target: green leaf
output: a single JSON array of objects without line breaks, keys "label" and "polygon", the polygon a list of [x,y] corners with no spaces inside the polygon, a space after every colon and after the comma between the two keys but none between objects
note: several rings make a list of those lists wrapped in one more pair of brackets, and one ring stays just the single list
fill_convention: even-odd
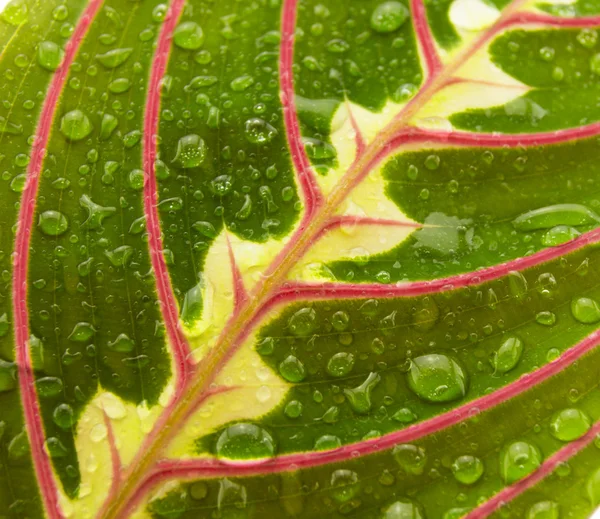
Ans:
[{"label": "green leaf", "polygon": [[600,359],[600,199],[597,192],[599,135],[600,7],[591,2],[529,4],[523,1],[323,0],[142,0],[10,0],[0,15],[0,401],[0,515],[12,518],[155,518],[358,517],[367,519],[517,517],[589,517],[600,503],[600,402],[597,376]]}]

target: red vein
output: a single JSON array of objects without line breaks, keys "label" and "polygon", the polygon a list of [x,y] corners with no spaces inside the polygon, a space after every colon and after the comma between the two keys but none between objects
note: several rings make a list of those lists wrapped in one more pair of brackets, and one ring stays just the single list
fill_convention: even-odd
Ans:
[{"label": "red vein", "polygon": [[91,24],[104,0],[92,0],[84,11],[70,40],[65,47],[65,55],[61,65],[53,77],[46,95],[31,152],[31,159],[27,172],[27,182],[22,196],[15,242],[15,251],[13,259],[13,309],[15,325],[15,346],[21,396],[26,428],[31,449],[31,453],[40,491],[46,512],[51,519],[63,518],[58,501],[58,492],[52,471],[51,461],[44,448],[44,439],[45,435],[35,387],[35,379],[29,347],[29,315],[27,302],[28,290],[28,264],[32,229],[35,211],[35,204],[40,178],[59,98],[67,79],[69,69]]},{"label": "red vein", "polygon": [[263,310],[262,316],[274,306],[279,304],[308,299],[316,299],[320,300],[365,297],[391,298],[396,297],[411,297],[463,288],[491,281],[507,275],[511,272],[524,270],[558,258],[581,249],[589,245],[600,242],[600,229],[594,229],[570,241],[560,245],[542,250],[533,254],[471,272],[428,281],[400,282],[394,285],[363,283],[324,283],[290,282],[283,286],[273,297]]},{"label": "red vein", "polygon": [[406,222],[390,219],[345,215],[332,217],[329,222],[322,228],[320,233],[315,237],[315,241],[322,238],[327,233],[344,226],[376,226],[399,227],[405,227],[418,229],[423,227],[419,222]]},{"label": "red vein", "polygon": [[293,71],[294,37],[296,22],[298,0],[286,0],[282,9],[280,59],[279,66],[281,97],[287,137],[292,160],[297,173],[299,182],[303,193],[305,206],[305,219],[309,220],[322,202],[322,195],[303,145],[295,101],[295,94],[293,82]]},{"label": "red vein", "polygon": [[346,106],[354,133],[354,137],[356,146],[356,158],[362,155],[366,147],[366,142],[363,135],[361,130],[357,122],[351,109],[351,105],[346,98]]},{"label": "red vein", "polygon": [[122,466],[119,452],[116,444],[116,440],[112,424],[105,410],[103,413],[105,426],[107,430],[107,434],[110,451],[112,472],[111,486],[109,492],[109,496],[113,496],[117,495],[118,489],[120,482],[121,472]]},{"label": "red vein", "polygon": [[498,509],[504,504],[514,499],[527,490],[531,488],[548,476],[560,465],[568,460],[580,452],[594,441],[600,432],[600,422],[596,422],[585,435],[565,446],[544,461],[536,471],[496,494],[490,499],[474,509],[465,516],[464,519],[480,519],[488,516]]},{"label": "red vein", "polygon": [[244,285],[243,277],[238,265],[228,236],[227,237],[227,242],[232,279],[232,283],[234,288],[234,310],[233,315],[236,315],[239,307],[247,302],[248,298],[248,294]]},{"label": "red vein", "polygon": [[514,15],[513,23],[536,24],[558,27],[569,27],[580,28],[596,26],[600,26],[600,16],[592,16],[576,17],[570,18],[553,16],[548,14],[536,12],[521,12]]},{"label": "red vein", "polygon": [[428,23],[426,9],[423,0],[411,0],[410,4],[411,6],[413,24],[415,31],[428,71],[429,75],[437,75],[443,66],[436,47],[435,42]]},{"label": "red vein", "polygon": [[259,475],[311,468],[333,463],[340,463],[361,456],[373,454],[390,449],[399,444],[416,441],[425,436],[436,433],[519,396],[546,381],[574,363],[597,346],[600,341],[600,330],[597,330],[576,345],[564,352],[561,356],[535,371],[524,375],[519,379],[491,393],[475,399],[452,410],[408,427],[376,438],[346,445],[336,449],[306,453],[287,454],[268,459],[254,460],[238,463],[225,463],[214,458],[175,460],[164,460],[158,463],[154,472],[147,479],[143,486],[146,490],[160,481],[173,478],[218,477],[235,477]]},{"label": "red vein", "polygon": [[151,70],[144,126],[144,142],[143,161],[145,174],[144,193],[144,209],[148,231],[148,243],[152,265],[156,279],[158,297],[167,332],[175,360],[178,378],[177,392],[181,391],[190,373],[190,347],[180,326],[178,309],[163,252],[162,236],[158,206],[158,189],[155,165],[158,152],[156,138],[158,134],[161,98],[161,81],[166,72],[167,64],[173,32],[185,5],[185,0],[173,0],[160,33]]}]

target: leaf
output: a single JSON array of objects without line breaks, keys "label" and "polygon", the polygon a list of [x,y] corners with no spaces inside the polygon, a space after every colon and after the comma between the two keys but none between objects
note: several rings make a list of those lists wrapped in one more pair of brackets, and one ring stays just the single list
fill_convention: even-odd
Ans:
[{"label": "leaf", "polygon": [[599,6],[589,2],[404,1],[260,0],[253,2],[193,0],[10,0],[0,15],[0,131],[2,179],[0,183],[0,506],[4,518],[151,518],[356,517],[371,518],[588,517],[600,503],[600,407],[597,377],[600,312],[598,156]]}]

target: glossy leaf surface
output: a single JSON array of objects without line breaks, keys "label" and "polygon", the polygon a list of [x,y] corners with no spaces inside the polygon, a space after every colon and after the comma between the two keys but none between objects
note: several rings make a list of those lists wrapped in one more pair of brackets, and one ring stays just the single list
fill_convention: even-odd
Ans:
[{"label": "glossy leaf surface", "polygon": [[600,127],[600,6],[593,2],[330,0],[42,0],[10,0],[0,15],[0,517],[49,519],[327,517],[380,519],[481,517],[586,518],[600,503],[600,403],[597,368],[600,363],[600,196],[597,188]]}]

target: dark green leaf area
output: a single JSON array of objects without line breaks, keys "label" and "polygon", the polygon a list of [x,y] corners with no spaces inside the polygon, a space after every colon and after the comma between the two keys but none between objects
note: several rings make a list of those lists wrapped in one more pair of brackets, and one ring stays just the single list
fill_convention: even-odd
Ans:
[{"label": "dark green leaf area", "polygon": [[[566,444],[586,433],[593,422],[599,418],[598,409],[600,402],[596,370],[592,366],[600,360],[600,350],[596,349],[551,379],[483,413],[474,415],[459,424],[413,441],[399,442],[392,448],[375,454],[312,468],[258,477],[213,479],[183,484],[163,498],[151,501],[149,507],[155,518],[174,517],[185,519],[214,517],[257,518],[267,513],[275,517],[328,518],[348,517],[379,519],[402,517],[441,518],[448,519],[460,517],[504,488],[525,476]],[[589,463],[581,469],[574,463],[569,477],[569,467],[559,467],[548,480],[549,488],[523,493],[513,516],[509,508],[502,517],[526,517],[525,513],[547,500],[576,519],[588,517],[594,504],[585,488],[559,489],[560,482],[577,481],[580,474],[588,474],[599,455],[593,450]],[[411,511],[412,515],[398,515],[399,511]],[[318,452],[310,452],[307,456],[318,457]]]},{"label": "dark green leaf area", "polygon": [[599,14],[600,12],[600,3],[596,0],[579,0],[568,4],[557,4],[541,3],[536,5],[536,7],[555,16],[568,17],[578,17]]},{"label": "dark green leaf area", "polygon": [[336,164],[336,150],[330,144],[329,136],[343,124],[347,116],[333,117],[340,105],[348,101],[358,104],[371,111],[380,111],[389,100],[399,103],[405,102],[415,94],[422,81],[422,72],[407,2],[370,0],[358,4],[310,0],[299,4],[294,61],[294,82],[297,106],[307,153],[318,173],[325,174],[328,168]]},{"label": "dark green leaf area", "polygon": [[[596,329],[600,313],[594,302],[600,301],[600,276],[593,271],[600,261],[600,251],[587,249],[559,260],[474,287],[418,297],[386,299],[365,299],[294,304],[263,329],[256,349],[266,363],[292,386],[282,405],[259,422],[273,437],[279,453],[320,450],[379,436],[436,416],[499,389],[548,363]],[[198,442],[198,449],[208,449],[218,454],[219,432]]]},{"label": "dark green leaf area", "polygon": [[[25,177],[30,151],[30,136],[34,135],[47,88],[53,74],[48,64],[51,57],[61,59],[63,46],[68,39],[86,2],[82,0],[51,0],[41,1],[22,1],[20,9],[6,10],[0,19],[1,62],[4,68],[0,83],[0,148],[0,251],[0,410],[0,509],[6,517],[19,518],[43,516],[36,486],[32,484],[35,480],[23,418],[15,359],[11,292],[13,247],[20,197],[25,185]],[[39,53],[41,46],[51,50],[50,54]]]},{"label": "dark green leaf area", "polygon": [[402,243],[386,253],[334,263],[327,266],[323,273],[343,281],[386,283],[407,280],[439,278],[506,262],[565,242],[597,226],[600,221],[600,196],[595,186],[599,168],[593,157],[599,140],[591,139],[543,147],[521,148],[455,148],[402,153],[391,160],[384,166],[383,175],[387,182],[387,193],[408,217],[423,225],[422,229],[415,231]]},{"label": "dark green leaf area", "polygon": [[106,2],[91,26],[70,73],[65,91],[59,104],[40,183],[31,246],[29,273],[31,347],[35,354],[38,391],[48,443],[54,465],[68,495],[77,495],[79,471],[74,442],[80,413],[98,391],[110,391],[127,401],[150,406],[156,403],[170,375],[170,359],[167,352],[146,240],[143,205],[143,178],[140,143],[142,132],[149,67],[152,60],[154,39],[160,28],[160,17],[149,7],[159,5],[159,0],[141,4],[115,0]]},{"label": "dark green leaf area", "polygon": [[597,43],[598,37],[595,28],[579,29],[525,30],[515,30],[504,33],[493,42],[489,50],[492,62],[505,72],[519,81],[534,89],[502,106],[485,109],[475,109],[453,115],[450,120],[455,127],[474,131],[516,133],[547,131],[580,126],[600,120],[600,110],[597,101],[600,91],[600,47]]},{"label": "dark green leaf area", "polygon": [[245,240],[261,242],[287,234],[302,208],[297,193],[292,165],[290,161],[279,91],[278,65],[280,36],[279,27],[280,10],[270,2],[239,3],[233,11],[229,3],[194,0],[189,2],[179,25],[184,28],[194,24],[202,29],[203,41],[190,46],[174,40],[168,73],[164,79],[160,132],[160,161],[156,169],[160,184],[160,213],[171,278],[182,307],[187,294],[203,284],[202,271],[208,250],[214,240],[225,228]]}]

